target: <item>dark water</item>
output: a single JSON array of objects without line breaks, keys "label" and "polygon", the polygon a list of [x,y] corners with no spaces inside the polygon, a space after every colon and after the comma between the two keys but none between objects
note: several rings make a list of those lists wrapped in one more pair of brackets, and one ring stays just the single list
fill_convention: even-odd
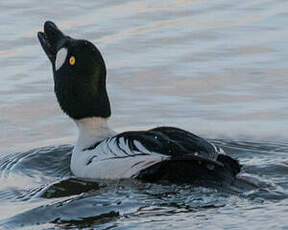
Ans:
[{"label": "dark water", "polygon": [[[288,157],[287,131],[288,119],[287,99],[288,85],[287,59],[288,49],[287,15],[288,3],[280,0],[230,1],[225,0],[133,1],[51,1],[21,0],[21,1],[0,1],[0,67],[0,228],[47,229],[93,228],[102,229],[288,229]],[[112,105],[111,127],[118,131],[147,128],[163,125],[172,125],[187,129],[218,144],[244,164],[238,186],[231,188],[207,188],[190,185],[146,184],[135,181],[96,181],[84,182],[72,177],[69,168],[71,150],[77,134],[74,125],[59,109],[54,94],[50,63],[41,49],[36,37],[36,32],[41,29],[45,20],[53,20],[69,35],[90,40],[96,43],[103,54],[108,70],[108,89]]]},{"label": "dark water", "polygon": [[192,185],[153,184],[143,183],[134,180],[128,181],[82,181],[72,177],[69,167],[72,146],[68,145],[35,149],[27,152],[10,155],[1,159],[1,188],[0,192],[1,212],[1,226],[7,228],[26,227],[27,229],[72,228],[117,229],[173,229],[177,228],[186,229],[196,228],[259,229],[274,227],[278,229],[287,227],[287,204],[288,191],[287,186],[288,164],[286,156],[288,152],[288,146],[281,143],[253,143],[249,142],[214,140],[228,152],[232,152],[245,165],[239,181],[243,181],[238,188],[212,188],[196,187]]}]

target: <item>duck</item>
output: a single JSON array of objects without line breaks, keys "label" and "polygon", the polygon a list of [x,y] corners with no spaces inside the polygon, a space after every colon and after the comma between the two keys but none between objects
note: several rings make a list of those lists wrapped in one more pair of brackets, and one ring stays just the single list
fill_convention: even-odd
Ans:
[{"label": "duck", "polygon": [[117,133],[109,127],[108,120],[111,115],[111,108],[106,86],[106,65],[101,53],[93,43],[84,39],[75,39],[65,34],[51,21],[45,21],[43,31],[38,32],[38,38],[43,49],[52,64],[55,94],[61,109],[66,114],[74,121],[78,129],[78,138],[72,152],[70,167],[75,177],[85,179],[105,179],[109,180],[132,179],[149,182],[157,182],[166,181],[174,183],[217,184],[232,184],[241,169],[239,161],[226,154],[220,147],[188,131],[176,127],[162,126],[146,130],[126,131],[121,133]]}]

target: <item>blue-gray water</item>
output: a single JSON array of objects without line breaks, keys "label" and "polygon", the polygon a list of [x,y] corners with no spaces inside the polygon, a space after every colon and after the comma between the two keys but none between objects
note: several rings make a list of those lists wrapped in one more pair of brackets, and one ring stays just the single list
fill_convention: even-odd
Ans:
[{"label": "blue-gray water", "polygon": [[[132,1],[48,1],[22,0],[0,2],[0,145],[0,227],[35,229],[63,228],[134,229],[288,229],[288,189],[287,96],[288,86],[287,69],[288,45],[287,19],[288,2],[279,0],[231,1],[226,0]],[[253,188],[235,192],[184,185],[165,185],[143,184],[137,181],[99,182],[81,182],[70,177],[69,164],[71,149],[77,134],[73,123],[59,109],[53,91],[53,83],[50,64],[36,38],[37,31],[41,30],[45,20],[52,20],[69,35],[90,40],[96,43],[104,56],[108,71],[108,89],[112,105],[112,116],[109,124],[117,131],[147,128],[162,125],[173,125],[192,131],[217,143],[239,160],[244,166],[240,178],[255,184]]]}]

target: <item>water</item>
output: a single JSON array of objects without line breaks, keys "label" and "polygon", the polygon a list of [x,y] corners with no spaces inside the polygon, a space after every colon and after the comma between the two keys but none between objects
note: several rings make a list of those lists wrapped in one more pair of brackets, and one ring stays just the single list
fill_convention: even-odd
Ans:
[{"label": "water", "polygon": [[[84,1],[47,1],[24,0],[0,2],[1,16],[0,35],[0,168],[1,172],[0,199],[0,228],[52,229],[59,228],[135,229],[288,229],[287,214],[288,176],[287,111],[287,37],[287,2],[278,0],[232,1],[199,1],[195,0],[163,1]],[[248,189],[224,190],[183,185],[166,185],[145,184],[135,181],[109,181],[83,182],[72,177],[69,168],[71,150],[77,134],[73,123],[59,109],[53,91],[53,83],[50,64],[37,41],[36,32],[42,28],[44,20],[53,20],[69,35],[90,40],[96,43],[103,54],[108,68],[108,90],[112,104],[112,115],[110,125],[117,131],[147,128],[163,125],[172,125],[187,129],[218,144],[235,157],[244,165],[240,178],[254,185]]]}]

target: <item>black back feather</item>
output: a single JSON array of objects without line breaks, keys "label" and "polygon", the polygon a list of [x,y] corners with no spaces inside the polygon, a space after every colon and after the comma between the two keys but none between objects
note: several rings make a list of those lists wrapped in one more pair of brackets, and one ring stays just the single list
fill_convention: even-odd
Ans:
[{"label": "black back feather", "polygon": [[235,175],[240,172],[241,167],[238,161],[226,155],[220,154],[215,150],[214,146],[204,139],[182,129],[171,127],[159,127],[145,131],[124,132],[116,136],[118,139],[123,138],[129,146],[129,148],[135,151],[140,151],[135,144],[135,141],[140,142],[148,151],[158,153],[165,155],[171,156],[169,160],[162,161],[143,170],[137,175],[137,179],[153,182],[154,181],[167,180],[175,183],[180,182],[198,183],[207,182],[221,184],[230,184],[235,179]]}]

